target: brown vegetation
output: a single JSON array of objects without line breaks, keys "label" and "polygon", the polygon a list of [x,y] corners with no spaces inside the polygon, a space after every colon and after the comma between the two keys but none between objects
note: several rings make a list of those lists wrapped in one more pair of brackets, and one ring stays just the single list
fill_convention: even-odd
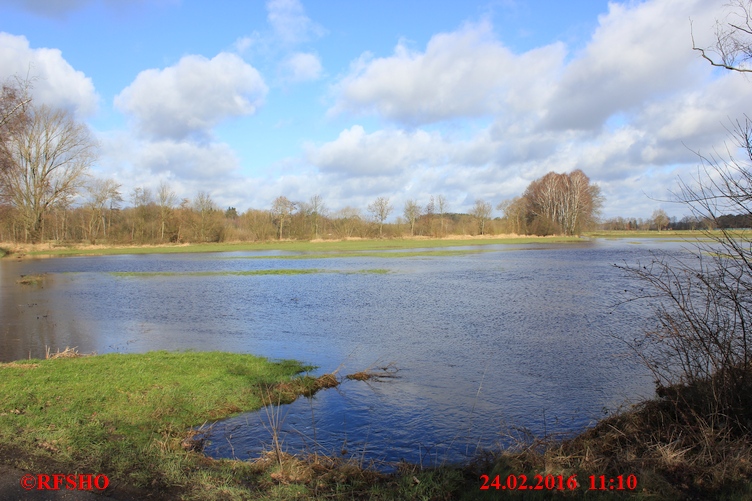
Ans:
[{"label": "brown vegetation", "polygon": [[590,179],[578,169],[568,174],[560,174],[551,172],[531,183],[522,196],[499,204],[498,208],[504,212],[508,227],[513,233],[544,235],[556,234],[577,235],[594,226],[603,201],[599,187],[590,183]]},{"label": "brown vegetation", "polygon": [[[586,489],[590,475],[612,477],[632,474],[637,477],[638,487],[635,492],[646,497],[665,500],[696,499],[747,499],[752,493],[752,437],[748,435],[735,436],[724,422],[716,420],[717,417],[687,406],[687,401],[693,399],[693,389],[685,386],[672,387],[672,394],[636,405],[633,409],[601,420],[596,426],[573,438],[561,441],[545,440],[524,442],[492,459],[494,474],[508,475],[529,472],[568,476],[576,473],[578,483]],[[487,463],[480,468],[490,469]]]}]

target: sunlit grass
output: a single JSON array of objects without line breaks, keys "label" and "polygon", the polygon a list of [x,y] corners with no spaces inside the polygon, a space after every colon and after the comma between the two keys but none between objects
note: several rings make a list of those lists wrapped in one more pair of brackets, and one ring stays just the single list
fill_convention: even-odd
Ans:
[{"label": "sunlit grass", "polygon": [[184,456],[179,444],[191,427],[241,412],[261,408],[263,401],[262,388],[283,382],[310,368],[294,361],[273,362],[256,356],[216,352],[151,352],[144,354],[111,354],[85,357],[22,361],[0,365],[0,444],[23,448],[33,455],[54,456],[56,460],[77,465],[79,469],[106,472],[121,482],[133,482],[163,474]]},{"label": "sunlit grass", "polygon": [[[607,238],[612,239],[633,238],[656,239],[679,241],[692,240],[703,240],[712,239],[714,235],[720,236],[720,231],[692,230],[667,230],[661,231],[649,230],[601,230],[586,233],[585,236],[593,238]],[[752,231],[740,230],[736,232],[741,237],[752,237]]]},{"label": "sunlit grass", "polygon": [[114,255],[123,254],[150,254],[255,251],[282,251],[295,252],[324,253],[412,249],[430,249],[434,248],[480,246],[507,244],[523,244],[538,243],[543,244],[581,242],[579,237],[504,237],[500,238],[415,239],[373,239],[334,241],[274,241],[258,243],[253,242],[147,246],[112,246],[90,247],[75,245],[39,250],[31,250],[25,254],[32,256]]}]

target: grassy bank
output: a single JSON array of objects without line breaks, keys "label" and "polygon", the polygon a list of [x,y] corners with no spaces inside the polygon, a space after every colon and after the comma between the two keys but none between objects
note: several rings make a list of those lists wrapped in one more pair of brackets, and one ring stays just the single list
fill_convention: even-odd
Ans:
[{"label": "grassy bank", "polygon": [[[592,238],[620,239],[624,238],[659,239],[665,239],[681,241],[686,240],[705,240],[711,238],[716,233],[720,235],[720,230],[707,231],[705,230],[667,230],[661,231],[649,230],[600,230],[586,233],[585,236]],[[730,230],[731,232],[743,237],[749,238],[752,233],[750,230]]]},{"label": "grassy bank", "polygon": [[505,244],[556,243],[577,242],[582,240],[577,237],[538,237],[506,236],[504,237],[465,237],[434,239],[423,238],[403,239],[367,239],[332,241],[275,241],[256,243],[241,242],[180,245],[109,246],[105,245],[92,246],[83,244],[57,244],[51,243],[34,245],[10,244],[3,245],[7,255],[22,256],[62,256],[175,253],[258,251],[275,251],[317,253],[324,257],[333,257],[337,254],[359,253],[365,251],[388,251],[414,249],[433,249],[460,246],[479,246]]},{"label": "grassy bank", "polygon": [[[309,384],[311,379],[298,376],[308,368],[294,361],[271,362],[255,356],[224,353],[179,353],[154,352],[140,355],[113,354],[87,357],[28,360],[0,365],[0,450],[22,450],[23,462],[17,466],[39,472],[51,463],[66,466],[73,471],[105,472],[118,482],[159,490],[162,486],[195,485],[196,479],[190,468],[201,463],[200,457],[187,454],[181,446],[191,427],[240,412],[260,408],[269,391],[283,382],[295,381],[301,384]],[[225,482],[221,467],[217,477],[210,481],[220,491]],[[213,468],[204,473],[212,478]]]},{"label": "grassy bank", "polygon": [[[133,499],[279,499],[497,499],[501,496],[513,499],[749,499],[752,494],[752,444],[749,436],[735,437],[723,432],[723,423],[711,423],[687,412],[674,400],[664,399],[646,402],[625,413],[605,419],[594,428],[568,441],[522,441],[517,449],[479,457],[473,464],[427,469],[405,464],[391,476],[374,472],[346,460],[319,456],[291,456],[276,450],[253,461],[210,460],[200,453],[200,443],[192,439],[191,429],[203,423],[261,407],[265,402],[284,402],[338,384],[331,374],[316,379],[302,375],[307,368],[294,361],[271,362],[254,356],[214,352],[150,353],[134,355],[112,354],[98,356],[19,361],[0,365],[0,459],[30,472],[93,472],[107,474],[118,495]],[[576,474],[578,485],[575,489],[503,492],[493,487],[496,475],[503,486],[511,475],[519,482],[524,474],[529,485],[537,485],[536,475],[569,478]],[[633,475],[638,484],[633,491],[590,490],[590,474],[599,488],[601,475],[609,479]],[[482,475],[488,475],[489,490],[481,491]]]}]

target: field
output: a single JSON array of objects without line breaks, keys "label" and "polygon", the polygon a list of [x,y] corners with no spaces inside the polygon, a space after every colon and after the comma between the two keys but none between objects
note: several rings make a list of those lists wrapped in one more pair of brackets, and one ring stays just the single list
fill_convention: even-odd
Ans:
[{"label": "field", "polygon": [[393,251],[415,249],[437,249],[461,246],[479,246],[501,244],[559,243],[582,241],[577,237],[545,237],[499,236],[497,237],[454,237],[439,239],[420,238],[404,239],[363,239],[341,240],[296,241],[242,242],[214,243],[182,245],[172,244],[153,246],[134,246],[70,244],[56,244],[52,243],[35,245],[6,243],[0,245],[0,252],[18,257],[54,257],[88,255],[145,254],[252,251],[274,251],[315,253],[320,257],[339,257],[351,253],[361,253],[365,251]]}]

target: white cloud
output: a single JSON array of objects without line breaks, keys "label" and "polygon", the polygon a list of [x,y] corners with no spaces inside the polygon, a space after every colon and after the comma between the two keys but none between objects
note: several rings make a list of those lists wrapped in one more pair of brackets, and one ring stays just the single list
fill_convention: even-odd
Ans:
[{"label": "white cloud", "polygon": [[175,65],[162,70],[154,69],[141,71],[132,84],[115,97],[115,106],[122,111],[132,115],[139,130],[146,135],[156,138],[182,139],[193,134],[204,135],[211,128],[227,118],[253,114],[262,103],[267,92],[267,87],[258,71],[235,54],[221,53],[210,60],[202,56],[194,55],[185,56]]},{"label": "white cloud", "polygon": [[694,20],[695,35],[702,40],[707,40],[707,29],[718,14],[717,7],[701,0],[661,0],[625,4],[609,3],[609,13],[599,17],[599,25],[587,47],[568,64],[555,92],[550,97],[544,126],[559,129],[598,129],[612,115],[621,111],[632,111],[646,102],[672,92],[697,86],[709,75],[710,68],[699,60],[691,45],[690,18]]},{"label": "white cloud", "polygon": [[97,174],[111,178],[122,184],[122,192],[126,198],[137,187],[145,187],[155,191],[160,181],[168,182],[179,198],[193,198],[198,191],[208,191],[220,206],[246,206],[242,198],[247,198],[251,192],[251,181],[242,174],[239,161],[234,151],[228,144],[217,142],[198,144],[191,141],[166,139],[154,141],[135,137],[127,133],[100,134],[100,142],[103,155],[97,167]]},{"label": "white cloud", "polygon": [[420,164],[436,162],[441,156],[442,143],[439,137],[420,130],[411,133],[400,130],[381,130],[368,135],[362,126],[356,124],[349,129],[342,131],[336,140],[327,143],[317,148],[308,146],[308,159],[324,173],[340,173],[347,176],[386,176],[396,174],[409,169],[417,168]]},{"label": "white cloud", "polygon": [[298,52],[289,57],[282,65],[282,70],[284,75],[284,79],[291,82],[300,82],[318,80],[321,76],[323,69],[318,54]]},{"label": "white cloud", "polygon": [[32,49],[24,36],[16,36],[0,31],[0,81],[14,76],[24,80],[28,75],[32,80],[33,89],[32,94],[35,102],[68,109],[83,117],[96,112],[98,107],[98,97],[91,79],[85,76],[83,72],[77,71],[64,59],[60,50],[47,48]]},{"label": "white cloud", "polygon": [[488,23],[469,24],[453,32],[435,35],[421,52],[401,42],[387,58],[364,53],[334,87],[336,101],[329,113],[374,114],[410,128],[436,122],[435,131],[387,129],[366,133],[359,125],[345,130],[334,140],[306,151],[307,158],[320,172],[352,185],[380,186],[383,192],[369,194],[392,196],[396,199],[442,192],[466,211],[478,195],[495,202],[521,194],[528,183],[550,171],[565,172],[580,168],[602,186],[607,197],[606,215],[649,215],[660,200],[668,199],[678,176],[688,177],[700,162],[694,151],[709,153],[724,148],[730,118],[738,118],[741,111],[752,109],[749,81],[739,74],[717,73],[692,50],[690,18],[697,45],[712,46],[714,19],[723,19],[723,6],[697,0],[651,0],[610,4],[584,50],[569,55],[561,42],[515,55],[495,38]]},{"label": "white cloud", "polygon": [[324,34],[325,30],[306,16],[303,6],[298,0],[269,0],[267,3],[268,21],[277,36],[283,43],[292,44],[301,43],[320,36]]},{"label": "white cloud", "polygon": [[350,71],[337,85],[338,101],[330,112],[375,112],[387,118],[409,124],[422,124],[463,117],[481,116],[507,112],[513,113],[534,111],[552,92],[555,76],[559,70],[565,55],[564,46],[558,43],[533,50],[517,56],[493,38],[490,23],[469,24],[454,32],[435,35],[428,43],[425,52],[412,51],[403,43],[398,44],[392,57],[374,58],[367,52],[352,64]]}]

